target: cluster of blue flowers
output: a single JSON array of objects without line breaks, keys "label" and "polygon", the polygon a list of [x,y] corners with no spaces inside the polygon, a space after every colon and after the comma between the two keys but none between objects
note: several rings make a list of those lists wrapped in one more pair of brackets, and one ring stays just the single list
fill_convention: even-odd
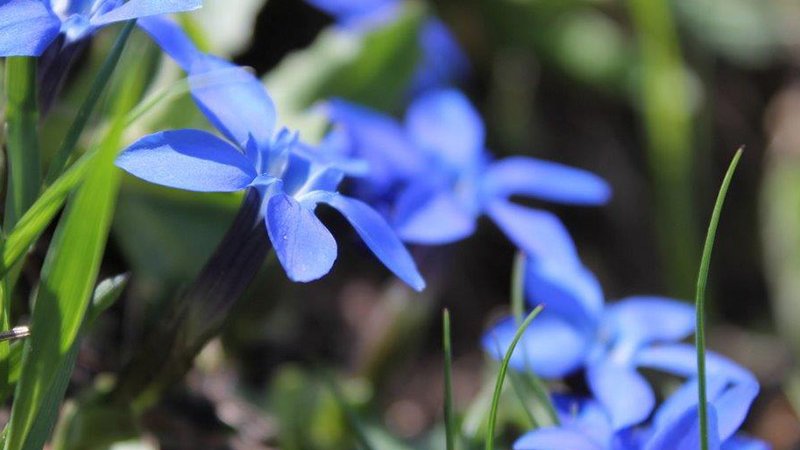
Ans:
[{"label": "cluster of blue flowers", "polygon": [[[633,450],[638,449],[699,449],[696,351],[694,346],[680,342],[693,333],[695,324],[694,309],[684,302],[660,297],[629,297],[607,305],[595,276],[581,264],[569,235],[562,229],[558,246],[564,253],[552,259],[529,258],[526,270],[526,296],[531,306],[544,305],[544,309],[524,333],[510,360],[511,368],[521,372],[532,372],[546,379],[558,379],[577,373],[584,374],[588,387],[589,397],[555,396],[554,401],[560,416],[560,424],[535,430],[521,437],[513,447],[518,450],[603,449]],[[724,357],[710,352],[706,353],[707,374],[707,395],[709,402],[710,448],[735,449],[768,449],[762,442],[735,435],[759,390],[758,382],[750,372]],[[512,316],[502,320],[484,335],[483,348],[495,358],[502,358],[520,324]],[[655,411],[656,393],[638,369],[649,369],[688,380]]]},{"label": "cluster of blue flowers", "polygon": [[[520,450],[669,449],[695,450],[699,445],[695,347],[680,342],[693,334],[695,319],[693,309],[679,301],[654,297],[632,297],[607,305],[597,279],[582,263],[570,235],[555,214],[511,202],[514,195],[573,205],[602,205],[610,199],[611,189],[601,178],[582,170],[523,156],[494,160],[486,148],[484,123],[465,95],[452,86],[468,68],[466,57],[443,23],[433,17],[421,26],[419,40],[422,56],[409,93],[411,97],[403,121],[342,99],[330,99],[324,106],[331,123],[330,133],[317,145],[305,144],[295,132],[277,126],[277,110],[261,82],[245,69],[198,50],[176,23],[159,15],[198,8],[201,0],[104,0],[84,1],[0,0],[0,56],[40,55],[61,35],[67,44],[82,40],[104,25],[134,19],[187,74],[193,100],[222,136],[194,129],[160,131],[137,140],[120,154],[116,165],[134,176],[163,186],[201,192],[258,191],[265,230],[289,279],[302,282],[318,279],[330,271],[338,253],[335,239],[314,213],[320,203],[341,212],[383,265],[416,290],[426,286],[404,244],[437,245],[463,240],[474,232],[478,218],[486,214],[527,257],[526,295],[531,306],[547,306],[526,332],[511,361],[512,368],[554,380],[575,373],[586,374],[588,397],[554,396],[560,423],[524,434],[513,447]],[[735,435],[759,389],[753,374],[721,356],[708,353],[708,388],[711,449],[762,449],[765,444]],[[391,21],[400,5],[400,0],[308,0],[335,17],[339,25],[358,34]],[[496,358],[504,354],[519,324],[511,316],[494,326],[483,339],[484,350]],[[656,394],[640,368],[659,370],[688,380],[656,409]],[[353,198],[337,190],[344,177],[352,177]]]}]

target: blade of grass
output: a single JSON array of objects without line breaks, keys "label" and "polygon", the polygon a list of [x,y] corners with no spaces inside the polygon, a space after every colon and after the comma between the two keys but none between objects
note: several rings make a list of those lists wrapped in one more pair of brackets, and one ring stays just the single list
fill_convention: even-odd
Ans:
[{"label": "blade of grass", "polygon": [[706,391],[706,372],[705,349],[706,345],[705,334],[705,296],[711,257],[722,208],[734,173],[741,157],[743,150],[740,148],[733,157],[721,185],[715,204],[709,224],[700,264],[697,281],[696,300],[696,339],[698,378],[698,392],[700,419],[700,428],[701,450],[709,450],[708,437],[707,398]]},{"label": "blade of grass", "polygon": [[[526,266],[526,255],[522,252],[518,252],[515,256],[512,275],[511,298],[511,309],[518,326],[522,322],[525,309],[524,290]],[[533,393],[537,401],[543,405],[552,424],[559,424],[559,419],[543,381],[537,376],[526,356],[525,361],[527,370],[525,376],[521,377],[525,380],[527,386]],[[521,395],[522,391],[519,385],[513,384],[516,380],[512,377],[512,385],[516,394],[519,398],[525,412],[531,418],[533,423],[537,423],[534,415],[527,406],[525,398]],[[527,356],[527,351],[523,353]]]},{"label": "blade of grass", "polygon": [[494,437],[500,398],[506,373],[507,372],[511,357],[518,342],[529,325],[542,310],[542,306],[537,306],[525,319],[518,328],[504,356],[499,369],[495,385],[487,428],[485,443],[485,450],[493,450],[494,446]]},{"label": "blade of grass", "polygon": [[49,185],[59,177],[66,166],[68,160],[75,148],[82,133],[114,71],[119,61],[128,39],[135,25],[135,19],[125,23],[111,50],[99,70],[86,97],[60,146],[51,160],[45,180],[45,185]]},{"label": "blade of grass", "polygon": [[6,59],[6,88],[7,102],[6,106],[7,140],[6,144],[8,177],[4,223],[4,228],[11,229],[17,221],[36,199],[40,189],[41,171],[37,129],[38,123],[38,112],[36,88],[36,58],[26,57],[11,57]]},{"label": "blade of grass", "polygon": [[[42,425],[38,416],[54,418],[63,392],[59,384],[68,382],[70,371],[60,369],[64,363],[68,365],[89,305],[107,240],[121,175],[113,164],[122,140],[127,112],[131,109],[141,86],[125,86],[118,90],[110,128],[101,143],[96,156],[91,160],[85,180],[71,198],[56,230],[43,266],[40,285],[31,318],[32,336],[27,340],[20,379],[17,385],[4,450],[18,450],[36,448],[35,444],[48,438],[52,425],[52,419]],[[135,72],[131,72],[131,80],[140,81]]]},{"label": "blade of grass", "polygon": [[21,218],[5,239],[0,244],[0,276],[5,276],[11,269],[24,255],[40,234],[49,224],[61,208],[73,188],[81,182],[86,175],[95,152],[85,154],[48,188],[44,192]]},{"label": "blade of grass", "polygon": [[452,371],[452,355],[450,325],[450,315],[448,310],[444,308],[443,315],[443,339],[444,361],[444,413],[446,437],[446,450],[454,450],[455,446],[454,440],[455,432],[455,427],[453,413]]}]

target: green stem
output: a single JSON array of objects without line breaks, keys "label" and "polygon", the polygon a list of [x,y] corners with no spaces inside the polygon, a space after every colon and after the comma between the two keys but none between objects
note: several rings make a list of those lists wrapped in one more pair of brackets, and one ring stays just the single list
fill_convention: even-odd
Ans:
[{"label": "green stem", "polygon": [[[640,107],[647,139],[647,151],[653,186],[658,243],[670,285],[677,295],[688,296],[694,276],[695,258],[699,245],[692,201],[693,131],[689,89],[678,38],[668,0],[628,0],[630,14],[636,33],[640,56]],[[682,239],[673,238],[679,231]]]},{"label": "green stem", "polygon": [[444,413],[446,437],[446,450],[454,450],[455,445],[454,440],[454,426],[453,403],[452,380],[452,355],[450,325],[450,316],[449,312],[446,308],[443,312],[443,338],[444,360]]},{"label": "green stem", "polygon": [[33,204],[39,194],[41,174],[37,128],[38,124],[38,112],[36,86],[36,59],[28,57],[12,57],[6,59],[6,84],[7,104],[6,108],[8,181],[6,197],[6,214],[4,218],[4,228],[9,231],[26,210]]},{"label": "green stem", "polygon": [[526,260],[525,253],[518,251],[514,259],[512,276],[511,295],[511,308],[513,316],[518,324],[521,322],[524,316],[525,307],[524,296],[524,284]]},{"label": "green stem", "polygon": [[119,61],[127,41],[135,25],[135,20],[127,22],[117,38],[109,54],[97,74],[86,97],[60,146],[52,158],[45,180],[46,185],[51,184],[63,172],[69,158],[75,149],[79,139],[93,111],[96,106],[103,91],[110,79]]},{"label": "green stem", "polygon": [[742,149],[739,149],[734,156],[727,171],[718,194],[709,224],[697,279],[696,300],[696,346],[697,352],[698,386],[701,450],[708,450],[708,432],[705,349],[706,345],[705,332],[705,294],[711,257],[719,220],[726,195],[734,173],[742,154]]},{"label": "green stem", "polygon": [[499,369],[495,385],[487,428],[485,446],[485,450],[493,450],[494,446],[494,437],[500,398],[502,391],[505,378],[513,352],[526,329],[535,318],[542,310],[543,306],[538,306],[527,316],[517,330],[505,354]]}]

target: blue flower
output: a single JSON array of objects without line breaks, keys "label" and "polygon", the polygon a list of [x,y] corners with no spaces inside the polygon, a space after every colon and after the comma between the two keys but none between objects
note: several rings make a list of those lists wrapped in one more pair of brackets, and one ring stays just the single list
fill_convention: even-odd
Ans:
[{"label": "blue flower", "polygon": [[[667,399],[656,412],[650,426],[615,430],[609,416],[600,403],[592,399],[581,399],[559,396],[554,397],[554,403],[559,414],[560,425],[540,428],[527,433],[518,439],[513,446],[514,450],[695,450],[699,448],[699,410],[697,406],[697,379],[691,379]],[[749,372],[747,378],[741,380],[738,373],[733,378],[720,374],[708,378],[709,445],[711,450],[765,450],[769,448],[765,443],[736,434],[746,416],[758,389],[758,384]]]},{"label": "blue flower", "polygon": [[375,255],[395,274],[417,290],[423,289],[424,283],[407,251],[383,218],[363,202],[337,193],[336,188],[346,173],[363,170],[363,166],[330,153],[328,143],[324,142],[316,149],[298,142],[297,135],[285,129],[276,130],[276,110],[269,96],[257,79],[245,70],[215,57],[200,53],[175,24],[165,19],[151,18],[142,21],[142,25],[168,53],[187,69],[191,93],[196,103],[212,124],[224,135],[225,139],[205,131],[189,129],[164,131],[141,138],[118,156],[117,165],[128,172],[149,182],[180,189],[203,192],[232,192],[254,187],[261,195],[266,228],[277,256],[290,279],[297,281],[311,281],[328,273],[337,255],[337,247],[333,236],[314,214],[317,204],[326,204],[339,211],[352,225]]},{"label": "blue flower", "polygon": [[61,33],[65,38],[65,45],[76,42],[90,35],[103,26],[118,22],[169,13],[192,10],[200,7],[203,0],[130,0],[126,2],[119,0],[0,0],[0,57],[15,56],[40,56]]},{"label": "blue flower", "polygon": [[334,17],[339,25],[355,30],[365,30],[383,25],[395,18],[401,4],[400,0],[306,0],[308,3]]},{"label": "blue flower", "polygon": [[547,213],[513,204],[508,199],[514,194],[567,204],[596,205],[606,202],[610,196],[610,189],[604,181],[591,173],[559,164],[525,157],[512,157],[493,162],[485,146],[485,132],[482,120],[463,94],[451,89],[430,91],[416,99],[407,110],[404,123],[369,109],[339,100],[329,101],[329,114],[334,124],[348,135],[352,154],[369,162],[371,170],[369,177],[358,181],[358,191],[387,215],[403,240],[424,245],[443,244],[457,241],[473,234],[479,215],[488,214],[516,245],[530,254],[539,251],[540,242],[536,241],[538,229],[561,233],[555,217]]}]

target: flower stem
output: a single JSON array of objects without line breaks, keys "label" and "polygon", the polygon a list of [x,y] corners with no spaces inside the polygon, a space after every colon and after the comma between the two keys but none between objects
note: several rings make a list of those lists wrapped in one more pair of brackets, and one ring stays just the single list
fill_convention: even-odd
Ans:
[{"label": "flower stem", "polygon": [[731,180],[742,154],[741,147],[733,157],[719,191],[709,224],[700,264],[697,282],[696,299],[696,338],[698,381],[699,417],[701,450],[708,450],[708,428],[706,382],[705,339],[705,294],[711,257],[720,215]]},{"label": "flower stem", "polygon": [[259,270],[268,253],[270,246],[260,210],[260,197],[256,190],[249,189],[237,216],[219,245],[188,289],[167,306],[162,318],[146,335],[145,341],[122,370],[116,387],[110,396],[113,401],[133,403],[135,411],[140,411],[156,401],[163,390],[179,379],[188,371],[197,355],[209,340],[220,332],[232,308],[242,296]]}]

